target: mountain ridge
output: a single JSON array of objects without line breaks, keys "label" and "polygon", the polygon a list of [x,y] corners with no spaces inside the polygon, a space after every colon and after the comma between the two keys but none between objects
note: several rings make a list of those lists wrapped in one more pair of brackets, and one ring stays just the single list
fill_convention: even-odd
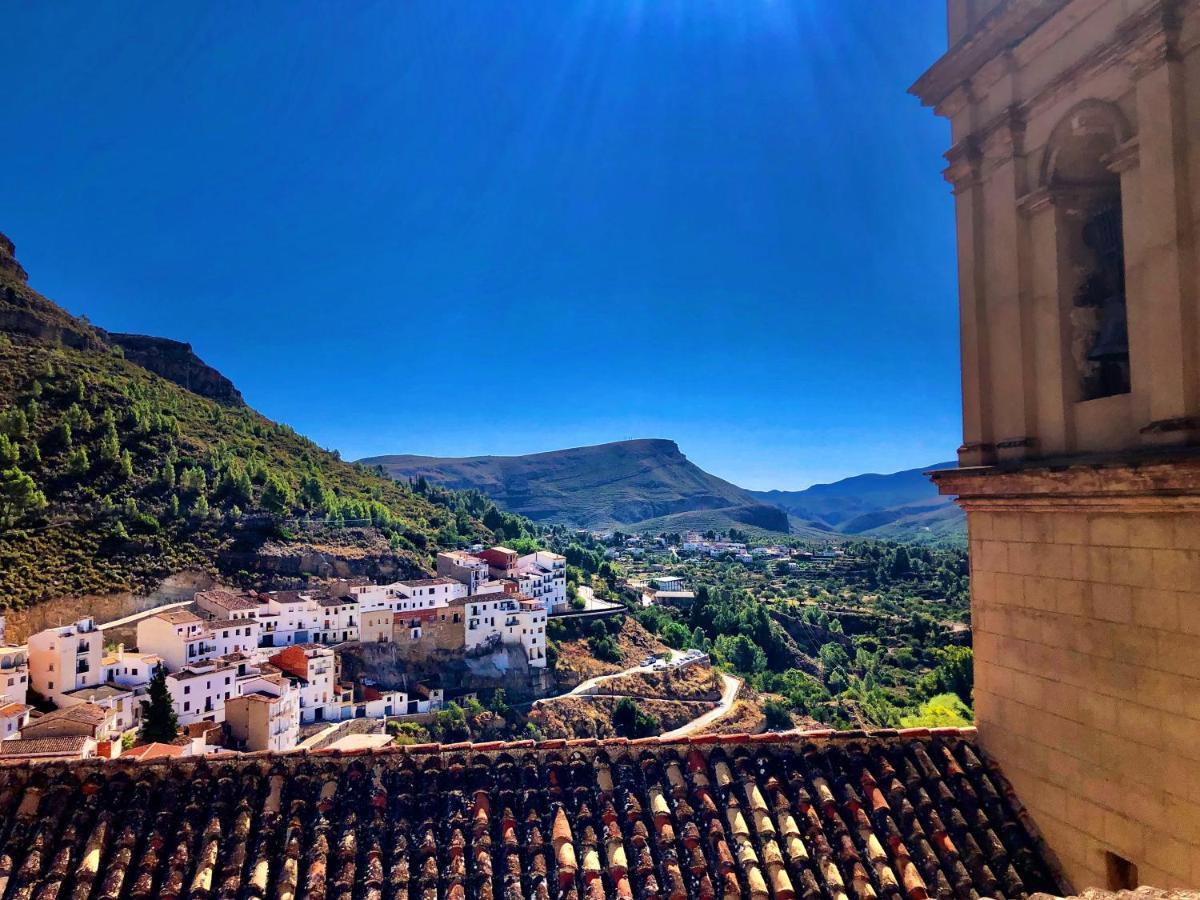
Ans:
[{"label": "mountain ridge", "polygon": [[[370,457],[358,461],[366,465],[377,465],[398,480],[424,479],[454,489],[477,489],[492,498],[500,507],[538,521],[599,530],[612,529],[637,530],[638,523],[686,514],[702,514],[707,521],[719,521],[728,527],[747,526],[776,531],[787,531],[786,515],[777,506],[761,503],[740,487],[700,469],[684,455],[674,440],[659,438],[645,438],[512,456],[436,457],[399,454]],[[686,518],[675,520],[686,529]]]},{"label": "mountain ridge", "polygon": [[656,531],[723,530],[734,527],[801,534],[807,537],[956,538],[962,530],[962,515],[948,498],[940,497],[923,472],[955,465],[949,462],[891,473],[867,473],[797,491],[756,491],[744,489],[691,463],[672,439],[645,438],[521,455],[441,457],[401,454],[367,457],[359,462],[379,466],[397,480],[422,479],[456,489],[477,489],[492,498],[500,507],[542,522],[600,530]]},{"label": "mountain ridge", "polygon": [[965,519],[951,498],[940,496],[925,473],[956,466],[957,462],[947,461],[891,473],[865,473],[795,491],[750,491],[757,499],[780,506],[791,516],[813,522],[839,534],[887,538],[917,536],[956,537],[965,532]]}]

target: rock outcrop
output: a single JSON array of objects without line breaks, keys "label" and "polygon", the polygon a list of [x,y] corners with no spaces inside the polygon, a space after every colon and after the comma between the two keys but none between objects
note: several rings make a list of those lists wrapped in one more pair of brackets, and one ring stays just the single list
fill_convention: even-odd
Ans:
[{"label": "rock outcrop", "polygon": [[230,380],[215,369],[203,362],[194,352],[190,344],[165,338],[133,334],[107,333],[108,340],[123,350],[126,359],[177,384],[194,393],[227,405],[245,406],[243,397]]},{"label": "rock outcrop", "polygon": [[27,274],[16,259],[15,254],[15,244],[5,235],[0,232],[0,270],[6,273],[12,278],[23,283],[27,281]]}]

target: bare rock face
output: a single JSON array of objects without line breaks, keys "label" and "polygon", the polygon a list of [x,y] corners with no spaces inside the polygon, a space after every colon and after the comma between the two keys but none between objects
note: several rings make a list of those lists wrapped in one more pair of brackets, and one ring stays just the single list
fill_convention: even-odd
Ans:
[{"label": "bare rock face", "polygon": [[105,345],[102,334],[85,320],[71,315],[29,287],[27,283],[27,273],[16,259],[15,246],[8,237],[0,232],[0,332],[23,340],[87,350],[102,350]]},{"label": "bare rock face", "polygon": [[16,259],[15,254],[15,244],[5,235],[0,232],[0,271],[6,272],[9,276],[23,283],[27,281],[27,274]]},{"label": "bare rock face", "polygon": [[230,380],[215,369],[204,363],[194,352],[190,344],[165,338],[134,334],[108,333],[107,337],[111,343],[122,348],[126,359],[179,385],[196,394],[230,406],[245,406],[243,397]]}]

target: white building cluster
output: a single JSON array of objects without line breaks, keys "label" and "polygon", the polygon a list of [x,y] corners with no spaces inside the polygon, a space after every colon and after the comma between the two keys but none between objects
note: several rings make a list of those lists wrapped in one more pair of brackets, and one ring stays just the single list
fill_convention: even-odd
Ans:
[{"label": "white building cluster", "polygon": [[[3,621],[0,617],[0,740],[13,741],[0,748],[0,755],[54,758],[58,751],[72,755],[117,755],[122,737],[140,728],[143,702],[155,671],[162,668],[178,722],[188,733],[202,735],[219,727],[234,749],[275,750],[296,746],[301,724],[429,713],[441,705],[440,690],[420,697],[341,682],[338,645],[354,642],[415,642],[436,629],[439,648],[465,654],[502,646],[521,650],[532,669],[546,667],[546,623],[549,612],[566,604],[565,557],[542,551],[522,556],[500,546],[474,553],[439,553],[437,575],[383,585],[336,583],[322,591],[236,592],[218,589],[196,593],[192,609],[178,606],[158,611],[137,622],[137,649],[106,645],[103,630],[90,618],[32,634],[26,647],[5,647]],[[55,712],[30,721],[29,689],[57,707]]]}]

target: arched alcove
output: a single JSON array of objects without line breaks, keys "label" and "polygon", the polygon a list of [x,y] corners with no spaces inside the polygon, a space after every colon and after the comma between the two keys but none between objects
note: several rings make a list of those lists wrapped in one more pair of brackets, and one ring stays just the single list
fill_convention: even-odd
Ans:
[{"label": "arched alcove", "polygon": [[1071,287],[1066,306],[1070,362],[1078,376],[1079,399],[1087,400],[1127,393],[1131,390],[1126,303],[1122,205],[1120,177],[1109,168],[1110,155],[1128,139],[1129,126],[1120,110],[1113,104],[1088,100],[1072,109],[1053,129],[1045,151],[1041,173],[1043,187],[1054,193],[1071,214],[1062,219],[1064,257],[1071,270],[1061,282]]}]

